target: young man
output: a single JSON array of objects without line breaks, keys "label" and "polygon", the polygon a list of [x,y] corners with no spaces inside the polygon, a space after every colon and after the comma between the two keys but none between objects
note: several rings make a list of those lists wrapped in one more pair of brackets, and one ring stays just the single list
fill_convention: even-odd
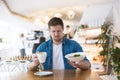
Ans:
[{"label": "young man", "polygon": [[[69,60],[65,58],[65,55],[70,53],[77,52],[83,52],[82,47],[76,42],[63,37],[64,36],[63,32],[64,30],[64,26],[63,22],[60,18],[54,17],[48,22],[49,31],[51,36],[51,39],[45,42],[44,42],[40,45],[38,47],[36,51],[37,52],[47,52],[47,56],[46,61],[44,64],[44,70],[57,69],[57,70],[72,69],[81,68],[79,69],[85,70],[90,68],[90,63],[89,61],[85,56],[84,60],[81,61],[76,64],[76,63],[72,61],[67,61]],[[35,56],[33,61],[32,61],[28,67],[29,70],[35,70],[36,68],[39,64],[39,62],[37,56]]]}]

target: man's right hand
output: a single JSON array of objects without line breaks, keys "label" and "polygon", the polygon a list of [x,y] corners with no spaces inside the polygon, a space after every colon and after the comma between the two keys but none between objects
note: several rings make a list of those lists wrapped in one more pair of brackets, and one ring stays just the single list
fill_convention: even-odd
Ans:
[{"label": "man's right hand", "polygon": [[38,58],[36,54],[33,54],[32,57],[34,64],[37,64],[38,66],[39,62]]},{"label": "man's right hand", "polygon": [[32,60],[33,60],[28,66],[28,70],[33,71],[31,70],[35,70],[36,66],[40,63],[39,62],[38,58],[36,54],[33,54],[32,56]]}]

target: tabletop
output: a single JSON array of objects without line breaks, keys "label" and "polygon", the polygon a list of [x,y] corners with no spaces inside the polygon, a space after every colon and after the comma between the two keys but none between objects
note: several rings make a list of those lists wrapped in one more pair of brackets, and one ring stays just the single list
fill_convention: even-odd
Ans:
[{"label": "tabletop", "polygon": [[22,72],[0,72],[0,80],[101,80],[99,76],[94,71],[88,70],[83,71],[79,70],[50,70],[54,73],[52,75],[46,76],[38,76],[34,75],[35,72],[34,71]]}]

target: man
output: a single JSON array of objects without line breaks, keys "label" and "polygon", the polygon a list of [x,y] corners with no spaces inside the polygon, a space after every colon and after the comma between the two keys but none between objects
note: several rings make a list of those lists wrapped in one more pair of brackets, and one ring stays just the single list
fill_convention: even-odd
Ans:
[{"label": "man", "polygon": [[[90,63],[89,61],[85,56],[84,60],[81,61],[76,64],[76,63],[72,61],[67,61],[69,60],[65,58],[65,55],[70,53],[77,52],[83,52],[82,47],[76,42],[63,37],[64,36],[63,32],[64,30],[64,26],[63,22],[60,18],[54,17],[48,22],[49,31],[51,36],[51,39],[45,42],[44,42],[40,45],[38,47],[36,51],[37,52],[47,52],[47,56],[46,61],[44,64],[44,70],[57,69],[57,70],[72,69],[81,68],[79,69],[85,70],[90,68]],[[28,67],[29,70],[35,70],[35,69],[39,64],[39,62],[37,56],[35,56],[33,62],[32,61]]]},{"label": "man", "polygon": [[25,47],[25,42],[24,44],[25,38],[24,33],[21,33],[20,36],[20,43],[19,47],[20,49],[21,57],[25,57],[26,56]]}]

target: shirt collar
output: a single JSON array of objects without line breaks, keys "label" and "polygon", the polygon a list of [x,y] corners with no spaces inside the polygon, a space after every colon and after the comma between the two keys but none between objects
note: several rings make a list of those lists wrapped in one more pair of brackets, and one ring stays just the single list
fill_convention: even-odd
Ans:
[{"label": "shirt collar", "polygon": [[52,46],[53,40],[51,38],[49,41],[49,46]]},{"label": "shirt collar", "polygon": [[67,39],[63,37],[62,45],[63,44],[64,45],[66,40]]},{"label": "shirt collar", "polygon": [[[49,45],[50,46],[52,46],[53,42],[52,38],[51,40],[50,38]],[[64,46],[66,39],[64,36],[63,39],[62,43]]]}]

